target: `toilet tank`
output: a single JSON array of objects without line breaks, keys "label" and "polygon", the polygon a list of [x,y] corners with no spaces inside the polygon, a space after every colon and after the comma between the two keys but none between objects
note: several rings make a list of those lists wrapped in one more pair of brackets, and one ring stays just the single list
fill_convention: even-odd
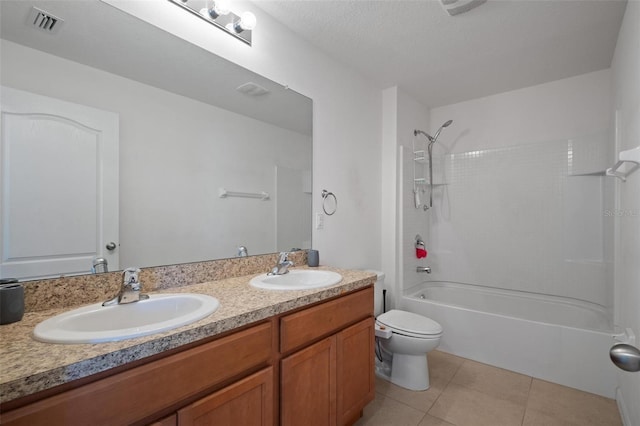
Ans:
[{"label": "toilet tank", "polygon": [[377,318],[377,316],[383,313],[383,291],[385,288],[384,283],[385,275],[383,272],[374,270],[367,270],[367,272],[371,272],[377,274],[377,279],[374,286],[374,314]]}]

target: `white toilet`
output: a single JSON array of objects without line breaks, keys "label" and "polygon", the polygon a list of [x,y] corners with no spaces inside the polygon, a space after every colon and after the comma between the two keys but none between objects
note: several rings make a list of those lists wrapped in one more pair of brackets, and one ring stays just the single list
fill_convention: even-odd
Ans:
[{"label": "white toilet", "polygon": [[441,325],[435,321],[421,315],[394,309],[382,314],[382,294],[384,279],[384,273],[373,271],[378,275],[375,287],[376,339],[377,352],[376,357],[376,374],[381,377],[401,387],[412,390],[427,390],[430,385],[427,358],[426,353],[438,347],[443,331]]}]

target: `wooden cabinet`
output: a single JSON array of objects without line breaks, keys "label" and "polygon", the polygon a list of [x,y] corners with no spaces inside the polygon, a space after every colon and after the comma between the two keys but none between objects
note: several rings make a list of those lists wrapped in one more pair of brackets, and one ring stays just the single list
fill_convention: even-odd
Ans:
[{"label": "wooden cabinet", "polygon": [[375,334],[373,318],[369,318],[352,326],[337,334],[336,338],[337,342],[337,423],[341,425],[352,424],[361,416],[362,409],[375,398],[375,369],[374,356]]},{"label": "wooden cabinet", "polygon": [[173,414],[169,416],[157,421],[150,424],[149,426],[176,426],[177,424],[177,414]]},{"label": "wooden cabinet", "polygon": [[179,426],[220,425],[269,426],[273,425],[273,368],[269,367],[263,370],[218,391],[178,411],[177,416]]},{"label": "wooden cabinet", "polygon": [[287,426],[307,425],[312,426],[331,426],[336,425],[336,336],[331,336],[300,351],[282,360],[281,365],[281,426]]},{"label": "wooden cabinet", "polygon": [[57,393],[48,391],[43,397],[31,396],[13,405],[14,409],[0,413],[0,425],[127,425],[177,426],[192,425],[266,426],[279,423],[283,425],[347,425],[357,421],[365,405],[374,398],[374,350],[373,289],[369,287],[287,314],[283,314],[251,327],[129,369],[123,369],[92,381],[72,382]]},{"label": "wooden cabinet", "polygon": [[165,409],[202,393],[253,368],[268,364],[272,356],[272,323],[264,323],[248,329],[190,349],[59,394],[2,414],[1,424],[30,426],[55,424],[76,425],[124,425],[142,421],[155,415]]},{"label": "wooden cabinet", "polygon": [[281,336],[280,351],[285,354],[309,344],[318,339],[336,332],[367,317],[373,317],[373,288],[367,288],[321,304],[284,316],[280,322]]},{"label": "wooden cabinet", "polygon": [[[367,289],[282,318],[281,323],[281,351],[304,347],[282,359],[280,401],[281,426],[300,425],[325,426],[353,424],[361,415],[362,409],[374,398],[375,390],[374,363],[374,321],[372,316],[373,289]],[[314,344],[315,339],[328,333],[333,333]],[[305,343],[312,344],[304,348]]]}]

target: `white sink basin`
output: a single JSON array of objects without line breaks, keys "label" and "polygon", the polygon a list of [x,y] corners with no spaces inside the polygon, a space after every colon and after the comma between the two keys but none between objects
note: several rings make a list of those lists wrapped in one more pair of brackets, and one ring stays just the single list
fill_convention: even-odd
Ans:
[{"label": "white sink basin", "polygon": [[79,308],[63,313],[39,323],[35,328],[33,333],[35,340],[51,343],[98,343],[116,341],[153,334],[186,325],[202,319],[216,311],[219,306],[219,302],[216,298],[206,295],[186,293],[150,295],[149,299],[133,303],[108,306],[104,307],[99,303]]},{"label": "white sink basin", "polygon": [[323,270],[316,270],[302,269],[300,270],[290,270],[287,274],[279,275],[272,275],[264,274],[253,278],[250,282],[251,285],[258,288],[273,290],[302,290],[320,288],[337,284],[342,280],[342,276],[336,272]]}]

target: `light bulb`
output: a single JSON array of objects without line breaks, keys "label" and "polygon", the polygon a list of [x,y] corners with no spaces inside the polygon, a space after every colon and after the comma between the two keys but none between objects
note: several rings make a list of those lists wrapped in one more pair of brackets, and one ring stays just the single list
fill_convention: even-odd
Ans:
[{"label": "light bulb", "polygon": [[252,30],[255,28],[257,21],[255,15],[252,13],[247,11],[242,14],[240,20],[234,24],[234,28],[237,33],[239,33],[245,30]]},{"label": "light bulb", "polygon": [[213,5],[210,9],[204,8],[199,11],[204,16],[211,19],[215,19],[222,15],[227,15],[230,11],[230,3],[226,0],[216,0]]},{"label": "light bulb", "polygon": [[230,13],[230,2],[226,0],[216,0],[213,5],[213,8],[215,12],[219,15],[226,15]]}]

